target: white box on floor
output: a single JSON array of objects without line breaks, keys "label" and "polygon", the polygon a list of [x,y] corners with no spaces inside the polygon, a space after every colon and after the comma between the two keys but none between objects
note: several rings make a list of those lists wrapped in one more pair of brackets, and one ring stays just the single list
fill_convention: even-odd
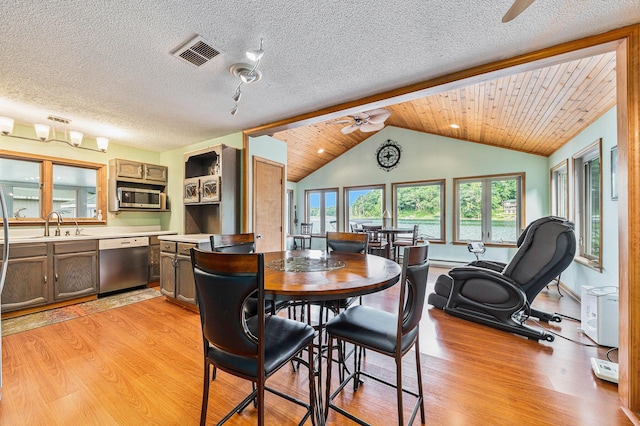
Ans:
[{"label": "white box on floor", "polygon": [[618,311],[619,299],[617,287],[611,286],[602,287],[586,286],[582,286],[581,291],[581,318],[582,328],[586,335],[599,345],[610,347],[618,347],[618,327],[619,315]]}]

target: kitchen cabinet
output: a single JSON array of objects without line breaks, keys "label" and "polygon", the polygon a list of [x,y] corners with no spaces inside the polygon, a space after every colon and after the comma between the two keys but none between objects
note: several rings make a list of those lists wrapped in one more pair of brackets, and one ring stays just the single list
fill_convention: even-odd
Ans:
[{"label": "kitchen cabinet", "polygon": [[197,305],[196,289],[190,255],[191,248],[197,248],[203,250],[211,250],[210,238],[210,234],[201,234],[165,235],[159,236],[160,244],[160,291],[165,295],[167,300],[173,302],[177,303],[184,307],[195,310]]},{"label": "kitchen cabinet", "polygon": [[166,184],[167,180],[167,167],[165,166],[158,165],[123,159],[112,159],[110,165],[117,180],[144,183],[159,183]]},{"label": "kitchen cabinet", "polygon": [[185,230],[185,234],[230,234],[240,232],[240,150],[221,144],[184,154],[185,170],[183,192]]},{"label": "kitchen cabinet", "polygon": [[190,255],[190,249],[196,247],[196,244],[178,243],[178,247],[176,259],[176,299],[186,303],[196,305],[196,298],[195,283]]},{"label": "kitchen cabinet", "polygon": [[149,241],[148,280],[150,282],[154,282],[160,280],[160,242],[157,236],[150,236]]},{"label": "kitchen cabinet", "polygon": [[176,263],[175,263],[177,243],[174,242],[162,241],[160,245],[161,249],[160,256],[160,292],[166,296],[171,298],[175,298]]},{"label": "kitchen cabinet", "polygon": [[58,242],[53,243],[53,274],[54,280],[53,284],[54,296],[55,301],[70,299],[90,295],[97,294],[98,288],[98,281],[97,277],[98,265],[97,261],[98,249],[97,240],[84,240],[80,241]]},{"label": "kitchen cabinet", "polygon": [[[47,243],[35,243],[33,244],[23,244],[11,247],[7,268],[7,274],[1,300],[2,299],[1,312],[8,312],[45,305],[50,302],[48,279],[48,266]],[[3,262],[0,261],[0,268]]]}]

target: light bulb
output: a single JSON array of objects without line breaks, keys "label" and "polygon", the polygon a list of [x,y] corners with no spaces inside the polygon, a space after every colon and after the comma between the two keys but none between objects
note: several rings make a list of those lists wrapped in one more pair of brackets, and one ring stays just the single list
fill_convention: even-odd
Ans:
[{"label": "light bulb", "polygon": [[0,132],[4,135],[8,135],[13,132],[14,120],[10,118],[6,117],[0,117]]},{"label": "light bulb", "polygon": [[35,131],[37,136],[40,140],[45,141],[49,136],[50,127],[48,125],[42,124],[34,124]]},{"label": "light bulb", "polygon": [[81,132],[75,131],[70,131],[69,133],[71,141],[71,143],[75,146],[80,146],[82,142],[83,135]]},{"label": "light bulb", "polygon": [[104,152],[107,150],[109,141],[108,138],[104,137],[97,137],[96,139],[98,148],[99,150]]}]

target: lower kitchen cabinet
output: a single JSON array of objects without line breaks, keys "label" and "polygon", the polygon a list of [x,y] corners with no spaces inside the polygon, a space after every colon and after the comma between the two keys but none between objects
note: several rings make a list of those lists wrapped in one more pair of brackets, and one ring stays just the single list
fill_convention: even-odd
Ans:
[{"label": "lower kitchen cabinet", "polygon": [[54,270],[54,300],[56,301],[96,294],[98,290],[98,284],[97,273],[98,269],[97,260],[97,240],[85,240],[79,241],[54,243],[54,260],[53,264]]},{"label": "lower kitchen cabinet", "polygon": [[149,253],[148,282],[154,282],[160,280],[160,242],[157,236],[150,236],[149,239]]},{"label": "lower kitchen cabinet", "polygon": [[165,296],[190,305],[196,305],[196,300],[195,285],[190,255],[190,249],[198,246],[196,244],[186,243],[179,243],[167,241],[162,241],[160,245],[160,290]]},{"label": "lower kitchen cabinet", "polygon": [[8,312],[45,305],[50,302],[48,275],[48,267],[47,244],[24,244],[11,248],[7,268],[7,274],[1,300],[2,300],[1,311]]}]

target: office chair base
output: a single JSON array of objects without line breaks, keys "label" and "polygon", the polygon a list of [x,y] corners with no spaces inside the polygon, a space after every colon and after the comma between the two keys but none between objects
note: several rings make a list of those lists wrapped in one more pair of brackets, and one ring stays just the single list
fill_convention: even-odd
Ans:
[{"label": "office chair base", "polygon": [[555,336],[542,330],[537,330],[522,324],[516,322],[512,320],[505,322],[493,318],[488,315],[458,307],[450,308],[445,306],[444,311],[451,315],[480,324],[486,325],[504,331],[524,336],[531,340],[537,341],[542,340],[552,342],[555,340]]}]

